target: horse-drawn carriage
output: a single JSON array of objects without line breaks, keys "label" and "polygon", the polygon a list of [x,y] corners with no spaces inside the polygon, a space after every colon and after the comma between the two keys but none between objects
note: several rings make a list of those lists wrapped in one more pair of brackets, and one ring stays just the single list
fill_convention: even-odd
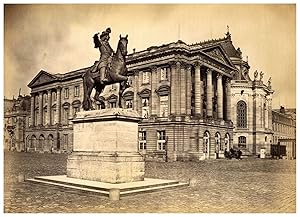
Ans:
[{"label": "horse-drawn carriage", "polygon": [[226,159],[231,159],[233,158],[237,159],[241,159],[242,151],[239,149],[234,148],[230,148],[230,149],[228,152],[225,148],[224,155]]}]

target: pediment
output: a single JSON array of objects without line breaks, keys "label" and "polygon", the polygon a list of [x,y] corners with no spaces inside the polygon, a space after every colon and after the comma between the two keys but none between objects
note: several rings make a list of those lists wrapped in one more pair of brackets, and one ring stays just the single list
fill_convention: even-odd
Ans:
[{"label": "pediment", "polygon": [[169,95],[170,91],[170,87],[167,85],[163,85],[159,87],[156,91],[159,96],[164,96]]},{"label": "pediment", "polygon": [[151,90],[150,90],[146,88],[147,89],[144,89],[140,92],[138,94],[141,98],[150,97],[151,95]]},{"label": "pediment", "polygon": [[227,65],[232,66],[233,66],[232,62],[231,61],[227,55],[226,54],[226,53],[221,46],[217,45],[209,48],[207,48],[203,50],[202,51],[209,56]]},{"label": "pediment", "polygon": [[57,77],[45,71],[41,70],[28,85],[29,88],[30,86],[30,88],[38,86],[44,84],[52,82],[57,80]]},{"label": "pediment", "polygon": [[111,95],[107,98],[108,103],[109,102],[116,102],[118,100],[118,96],[117,96],[114,94],[113,94]]},{"label": "pediment", "polygon": [[126,100],[132,100],[134,96],[134,95],[133,91],[128,91],[123,94],[123,98]]}]

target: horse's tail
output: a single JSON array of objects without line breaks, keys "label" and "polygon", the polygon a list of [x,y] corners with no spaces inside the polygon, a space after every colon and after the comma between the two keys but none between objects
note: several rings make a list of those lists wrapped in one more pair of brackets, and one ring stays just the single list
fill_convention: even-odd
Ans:
[{"label": "horse's tail", "polygon": [[89,69],[84,73],[83,78],[83,86],[84,94],[82,106],[85,111],[89,110],[90,106],[90,100],[87,98],[89,97],[88,94],[87,83],[87,79],[89,79],[88,76],[90,75],[89,70]]}]

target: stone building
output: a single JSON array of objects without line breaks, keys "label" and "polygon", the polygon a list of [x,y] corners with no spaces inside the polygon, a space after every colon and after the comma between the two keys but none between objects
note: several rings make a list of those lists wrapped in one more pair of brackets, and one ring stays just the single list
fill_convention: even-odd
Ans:
[{"label": "stone building", "polygon": [[[83,99],[83,88],[82,75],[87,68],[73,71],[63,74],[51,74],[43,70],[42,69],[28,85],[31,90],[31,104],[30,115],[31,117],[29,125],[26,131],[26,143],[27,151],[50,152],[68,152],[72,151],[73,139],[73,129],[71,121],[78,111],[82,110],[81,103]],[[116,86],[111,86],[108,93],[115,90]],[[114,100],[114,95],[111,95],[107,102]],[[100,109],[101,105],[97,104],[93,106]]]},{"label": "stone building", "polygon": [[54,151],[59,152],[72,150],[72,125],[69,119],[81,109],[82,94],[83,88],[81,75],[84,69],[83,69],[63,74],[51,74],[45,71],[41,70],[36,76],[28,85],[31,89],[31,119],[29,127],[26,132],[27,151],[31,151],[47,152]]},{"label": "stone building", "polygon": [[286,153],[283,155],[286,155],[288,159],[295,159],[296,157],[296,109],[286,109],[283,107],[279,108],[281,109],[274,109],[272,112],[272,126],[274,134],[273,135],[273,145],[279,145],[284,147]]},{"label": "stone building", "polygon": [[[159,46],[153,46],[143,51],[130,53],[126,60],[130,78],[131,87],[127,89],[122,97],[123,108],[136,110],[143,118],[139,125],[139,142],[138,146],[141,152],[149,158],[168,160],[196,160],[223,157],[224,150],[234,146],[240,146],[255,154],[261,142],[262,135],[267,135],[269,131],[265,129],[263,123],[256,127],[258,120],[265,115],[264,110],[259,113],[259,118],[255,118],[258,109],[269,109],[270,103],[263,103],[267,95],[272,99],[272,91],[260,81],[252,81],[247,75],[250,67],[242,58],[240,48],[236,49],[232,43],[231,36],[228,31],[224,38],[206,41],[189,45],[180,40],[175,42]],[[72,125],[70,121],[77,111],[81,111],[81,103],[83,96],[82,75],[87,68],[85,68],[63,74],[51,74],[42,70],[28,85],[31,89],[31,124],[26,133],[29,150],[49,151],[53,146],[56,151],[72,151]],[[117,107],[117,93],[118,85],[107,87],[102,97],[106,107]],[[247,127],[238,127],[234,129],[235,123],[246,122],[240,118],[246,116]],[[243,115],[237,108],[242,100],[246,104]],[[238,138],[245,135],[252,137],[247,141],[242,143]],[[96,109],[100,109],[101,105],[96,105]]]},{"label": "stone building", "polygon": [[12,151],[25,151],[25,132],[29,122],[30,116],[30,96],[25,96],[19,95],[17,99],[4,99],[4,149]]},{"label": "stone building", "polygon": [[[263,72],[260,73],[260,78],[258,78],[258,72],[254,71],[254,79],[252,80],[249,75],[249,69],[250,67],[246,61],[241,58],[236,62],[240,61],[239,68],[239,74],[234,75],[231,83],[232,91],[232,120],[235,127],[233,131],[234,145],[243,150],[244,154],[254,155],[259,153],[262,148],[266,150],[266,154],[270,154],[273,133],[272,130],[272,99],[273,91],[271,87],[271,81],[270,78],[267,85],[263,83]],[[238,54],[241,56],[241,52]]]}]

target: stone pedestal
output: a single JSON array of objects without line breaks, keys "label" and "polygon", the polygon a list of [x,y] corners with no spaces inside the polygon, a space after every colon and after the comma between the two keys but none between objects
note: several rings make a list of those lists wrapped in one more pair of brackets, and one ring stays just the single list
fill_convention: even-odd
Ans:
[{"label": "stone pedestal", "polygon": [[74,138],[73,145],[73,152],[68,156],[67,167],[67,177],[76,178],[111,183],[124,183],[144,180],[144,158],[138,152],[138,123],[140,119],[137,111],[129,111],[118,108],[113,109],[101,110],[78,112],[76,117],[73,121]]}]

